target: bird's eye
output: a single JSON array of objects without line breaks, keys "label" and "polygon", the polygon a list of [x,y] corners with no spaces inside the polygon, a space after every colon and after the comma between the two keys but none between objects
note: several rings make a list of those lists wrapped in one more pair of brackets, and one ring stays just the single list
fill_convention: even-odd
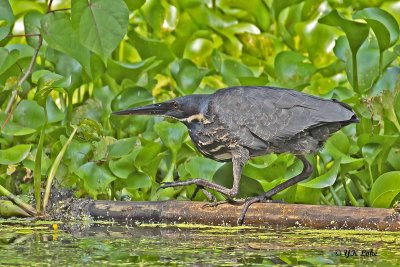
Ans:
[{"label": "bird's eye", "polygon": [[172,105],[174,109],[178,109],[179,108],[179,104],[177,102],[173,102]]}]

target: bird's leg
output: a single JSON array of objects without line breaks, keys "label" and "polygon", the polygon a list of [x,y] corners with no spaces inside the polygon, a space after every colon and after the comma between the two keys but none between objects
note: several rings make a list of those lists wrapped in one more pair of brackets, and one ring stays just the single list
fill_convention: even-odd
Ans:
[{"label": "bird's leg", "polygon": [[305,157],[304,155],[297,155],[297,158],[301,160],[303,163],[304,167],[302,172],[298,175],[278,185],[270,190],[259,196],[250,198],[245,201],[242,211],[241,215],[238,220],[238,225],[242,225],[244,221],[246,213],[249,207],[254,203],[266,201],[271,199],[271,197],[291,186],[307,178],[311,175],[313,171],[313,167],[312,166]]},{"label": "bird's leg", "polygon": [[204,188],[200,186],[196,186],[195,190],[190,198],[190,200],[193,200],[197,194],[200,189],[203,193],[211,203],[216,203],[216,197],[213,195],[208,191]]},{"label": "bird's leg", "polygon": [[235,197],[238,194],[240,178],[241,178],[241,173],[244,165],[249,158],[249,154],[248,150],[242,147],[238,147],[232,152],[233,172],[233,177],[234,179],[232,188],[230,189],[218,184],[202,179],[198,178],[184,181],[168,182],[162,185],[159,189],[168,188],[168,187],[185,186],[194,184],[201,188],[206,188],[215,190],[231,198]]}]

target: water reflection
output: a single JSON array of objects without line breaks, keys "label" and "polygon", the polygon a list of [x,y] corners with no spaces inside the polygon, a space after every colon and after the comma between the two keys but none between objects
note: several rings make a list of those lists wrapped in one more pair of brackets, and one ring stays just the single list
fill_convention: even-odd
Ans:
[{"label": "water reflection", "polygon": [[4,226],[0,224],[0,265],[70,265],[105,265],[109,266],[132,265],[155,266],[172,265],[211,266],[218,265],[235,266],[258,265],[299,265],[354,264],[361,265],[368,264],[389,266],[400,264],[400,252],[398,248],[400,241],[400,233],[364,231],[343,231],[289,230],[242,228],[152,226],[145,226],[133,227],[110,225],[97,225],[90,227],[76,227],[66,226],[69,230],[74,229],[70,234],[62,229],[66,225],[56,225],[60,228],[55,231],[53,225],[30,227],[23,225]]}]

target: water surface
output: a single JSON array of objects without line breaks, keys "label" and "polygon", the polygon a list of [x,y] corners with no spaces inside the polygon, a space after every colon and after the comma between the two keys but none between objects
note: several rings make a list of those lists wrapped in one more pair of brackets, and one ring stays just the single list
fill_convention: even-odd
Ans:
[{"label": "water surface", "polygon": [[[12,224],[8,221],[2,221],[0,225],[0,265],[44,266],[42,265],[61,266],[93,265],[102,266],[126,266],[130,265],[149,266],[180,266],[184,265],[199,266],[245,266],[254,265],[265,266],[278,264],[287,265],[333,264],[394,266],[400,264],[400,233],[359,230],[355,231],[290,229],[277,229],[214,227],[180,225],[176,226],[156,225],[143,225],[134,227],[111,225],[65,227],[61,224]],[[60,230],[67,227],[69,231]]]}]

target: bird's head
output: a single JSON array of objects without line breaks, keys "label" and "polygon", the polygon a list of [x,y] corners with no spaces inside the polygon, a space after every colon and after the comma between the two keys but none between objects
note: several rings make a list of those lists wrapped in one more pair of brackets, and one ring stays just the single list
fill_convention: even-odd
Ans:
[{"label": "bird's head", "polygon": [[115,115],[156,115],[174,118],[185,122],[189,118],[194,115],[199,114],[203,112],[202,108],[207,106],[207,95],[199,95],[191,95],[180,97],[167,101],[155,104],[132,108],[115,112],[112,113]]}]

